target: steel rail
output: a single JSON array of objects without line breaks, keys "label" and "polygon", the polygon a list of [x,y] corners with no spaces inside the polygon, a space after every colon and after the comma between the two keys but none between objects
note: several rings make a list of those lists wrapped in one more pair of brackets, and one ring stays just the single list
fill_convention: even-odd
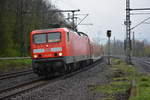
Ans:
[{"label": "steel rail", "polygon": [[137,63],[148,73],[150,73],[150,61],[146,61],[142,59],[134,59],[136,63]]},{"label": "steel rail", "polygon": [[26,69],[28,70],[24,70],[13,72],[9,72],[2,74],[0,74],[0,77],[8,76],[9,75],[19,73],[25,72],[33,69]]},{"label": "steel rail", "polygon": [[0,80],[2,80],[10,78],[17,77],[29,74],[32,74],[33,72],[33,70],[24,70],[26,71],[22,71],[10,73],[0,75]]},{"label": "steel rail", "polygon": [[[7,88],[8,89],[0,90],[0,100],[3,99],[8,99],[12,97],[16,96],[20,94],[22,94],[33,89],[44,86],[50,83],[55,82],[58,80],[63,80],[70,77],[82,72],[92,68],[100,63],[101,63],[102,58],[98,60],[92,64],[81,69],[65,75],[63,75],[54,79],[50,80],[45,80],[44,82],[43,78],[36,79],[28,82],[26,82],[22,84]],[[31,87],[29,86],[28,88],[24,88],[28,86],[28,85],[32,85]]]},{"label": "steel rail", "polygon": [[14,60],[27,59],[31,59],[31,57],[4,57],[2,58],[1,56],[0,60]]},{"label": "steel rail", "polygon": [[[41,79],[34,79],[36,80],[29,81],[15,86],[6,88],[7,89],[0,90],[0,100],[2,100],[8,98],[9,98],[16,95],[24,92],[31,89],[35,88],[35,86],[30,87],[26,89],[25,90],[25,86],[30,86],[28,85],[34,84],[38,82],[41,82]],[[18,88],[18,92],[17,90]],[[38,86],[39,86],[39,85],[38,84]],[[13,93],[13,91],[14,91],[14,92]]]}]

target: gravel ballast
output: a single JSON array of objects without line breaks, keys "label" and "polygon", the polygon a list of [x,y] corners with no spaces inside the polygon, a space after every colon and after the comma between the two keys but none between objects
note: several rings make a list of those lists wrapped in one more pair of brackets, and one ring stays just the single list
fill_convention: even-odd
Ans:
[{"label": "gravel ballast", "polygon": [[13,100],[95,100],[99,99],[105,95],[103,94],[96,94],[89,90],[91,89],[87,88],[92,85],[95,85],[106,84],[110,81],[107,78],[108,74],[110,73],[109,66],[106,65],[106,61],[104,60],[103,62],[92,68],[88,70],[77,74],[73,76],[69,77],[65,79],[62,79],[53,83],[51,83],[47,85],[29,92],[28,92],[16,97],[17,98],[13,98]]}]

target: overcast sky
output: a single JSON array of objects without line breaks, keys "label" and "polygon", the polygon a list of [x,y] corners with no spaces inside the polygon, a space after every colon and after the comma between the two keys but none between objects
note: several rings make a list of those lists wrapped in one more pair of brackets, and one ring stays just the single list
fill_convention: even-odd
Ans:
[{"label": "overcast sky", "polygon": [[[78,13],[81,14],[89,14],[89,16],[87,18],[83,23],[91,23],[94,25],[90,26],[85,26],[81,25],[77,28],[82,31],[93,37],[100,37],[101,39],[106,38],[105,33],[107,29],[110,30],[112,30],[112,37],[122,40],[125,38],[125,26],[124,24],[125,18],[126,0],[49,0],[54,4],[55,4],[57,8],[59,8],[63,10],[70,9],[78,9],[82,10]],[[136,28],[135,29],[136,38],[140,40],[147,39],[147,41],[150,37],[150,24],[142,24],[142,25]],[[150,8],[150,0],[131,0],[131,8],[141,8],[145,7]],[[132,27],[139,23],[141,21],[149,17],[150,15],[149,13],[149,15],[139,15],[133,16],[131,17],[132,21]],[[144,11],[135,11],[138,12],[143,12],[144,14]],[[80,16],[78,17],[82,18],[85,16]],[[150,13],[150,11],[146,11],[148,12]],[[150,22],[150,19],[149,21],[146,22]]]}]

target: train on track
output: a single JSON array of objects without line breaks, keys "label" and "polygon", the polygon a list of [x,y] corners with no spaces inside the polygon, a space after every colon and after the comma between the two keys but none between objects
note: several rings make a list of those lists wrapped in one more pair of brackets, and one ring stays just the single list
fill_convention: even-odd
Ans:
[{"label": "train on track", "polygon": [[30,43],[32,59],[32,65],[33,71],[39,76],[43,76],[50,77],[54,75],[56,74],[54,73],[66,73],[79,69],[92,63],[97,59],[98,59],[102,56],[103,50],[101,46],[97,43],[94,43],[88,36],[88,35],[82,32],[77,32],[72,30],[68,28],[50,28],[52,29],[34,30],[32,31],[30,35]]}]

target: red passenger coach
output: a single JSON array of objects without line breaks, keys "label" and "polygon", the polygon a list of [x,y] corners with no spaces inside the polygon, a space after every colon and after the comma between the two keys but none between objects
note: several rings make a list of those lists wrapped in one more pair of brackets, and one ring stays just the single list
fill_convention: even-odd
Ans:
[{"label": "red passenger coach", "polygon": [[92,60],[91,55],[92,57],[92,51],[90,41],[87,35],[81,32],[76,32],[66,28],[53,28],[55,29],[36,30],[32,31],[30,35],[30,40],[32,59],[32,65],[34,72],[40,76],[51,76],[58,72],[62,73],[71,71],[72,70],[77,69],[77,64],[88,64],[93,61]]},{"label": "red passenger coach", "polygon": [[95,42],[91,40],[91,44],[90,42],[91,46],[90,49],[91,47],[91,57],[94,61],[101,58],[102,57],[103,49],[101,45],[97,43],[95,43]]}]

